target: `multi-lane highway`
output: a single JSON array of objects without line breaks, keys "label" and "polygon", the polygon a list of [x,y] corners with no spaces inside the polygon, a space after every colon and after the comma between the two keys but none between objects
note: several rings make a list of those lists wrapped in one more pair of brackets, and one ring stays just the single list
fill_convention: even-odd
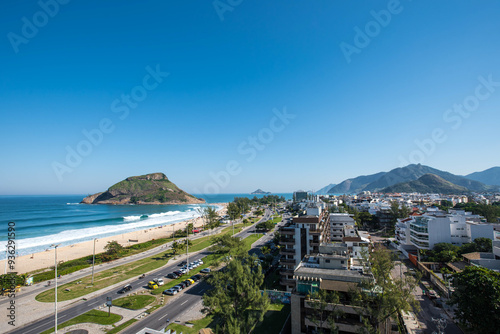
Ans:
[{"label": "multi-lane highway", "polygon": [[[147,328],[157,329],[165,327],[166,319],[174,319],[186,310],[199,301],[207,287],[206,282],[200,282],[187,289],[178,296],[173,303],[167,305],[147,317]],[[111,291],[85,301],[83,299],[75,303],[70,307],[58,312],[58,324],[64,322],[106,303],[107,297],[114,299],[124,296],[117,293],[119,289],[115,291]],[[53,313],[52,315],[10,332],[12,334],[37,334],[55,326],[55,321]],[[177,269],[177,264],[171,264],[147,275],[143,278],[129,283],[132,287],[131,292],[147,287],[147,282],[156,278],[164,277],[169,273]],[[140,321],[124,331],[124,333],[135,333],[146,326],[144,322]],[[252,233],[253,227],[236,234],[237,237],[245,238]],[[208,253],[201,252],[188,258],[190,262],[203,258]],[[271,212],[267,209],[264,216],[260,221],[267,220],[271,216]]]}]

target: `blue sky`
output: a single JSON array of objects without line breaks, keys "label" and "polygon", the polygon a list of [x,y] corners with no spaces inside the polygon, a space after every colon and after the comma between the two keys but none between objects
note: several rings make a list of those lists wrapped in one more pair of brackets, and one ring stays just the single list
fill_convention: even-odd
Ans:
[{"label": "blue sky", "polygon": [[[496,1],[268,1],[128,1],[40,1],[5,0],[0,3],[0,125],[0,194],[82,194],[98,192],[129,176],[161,171],[188,192],[250,192],[258,188],[275,192],[289,192],[299,189],[315,189],[355,176],[389,170],[415,161],[457,174],[466,174],[499,165],[500,83],[500,4]],[[468,110],[452,109],[466,103]],[[83,132],[93,133],[93,144]],[[68,158],[71,151],[80,156]]]}]

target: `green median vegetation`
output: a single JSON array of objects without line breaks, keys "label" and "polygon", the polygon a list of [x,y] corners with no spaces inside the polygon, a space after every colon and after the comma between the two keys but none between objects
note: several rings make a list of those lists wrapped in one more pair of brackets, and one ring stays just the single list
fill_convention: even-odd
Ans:
[{"label": "green median vegetation", "polygon": [[[121,320],[123,318],[120,315],[111,313],[109,316],[107,312],[96,310],[92,310],[90,311],[58,325],[58,330],[62,329],[62,328],[77,324],[84,323],[93,323],[101,325],[111,325]],[[47,334],[52,333],[56,330],[53,328],[45,331],[40,334]]]},{"label": "green median vegetation", "polygon": [[[81,297],[93,292],[100,290],[109,286],[132,278],[159,268],[165,265],[173,256],[173,251],[170,249],[155,255],[119,266],[94,274],[94,285],[91,284],[91,275],[82,278],[82,279],[65,284],[58,287],[58,301],[65,301]],[[196,252],[210,246],[211,244],[211,235],[197,239],[193,239],[189,241],[193,244],[189,248],[189,252]],[[49,289],[36,296],[35,299],[40,302],[54,302],[54,289]],[[232,233],[232,227],[225,227],[219,235]],[[243,224],[236,224],[235,229],[241,230]]]},{"label": "green median vegetation", "polygon": [[156,300],[156,297],[149,295],[134,295],[113,300],[113,305],[116,306],[133,310],[137,310],[143,308],[152,303]]}]

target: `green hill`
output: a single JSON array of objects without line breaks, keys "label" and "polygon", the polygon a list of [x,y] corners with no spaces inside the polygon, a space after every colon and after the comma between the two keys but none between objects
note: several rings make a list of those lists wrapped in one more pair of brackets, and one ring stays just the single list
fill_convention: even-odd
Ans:
[{"label": "green hill", "polygon": [[416,180],[407,182],[399,183],[385,188],[380,191],[386,193],[412,193],[414,192],[423,193],[456,194],[468,193],[469,189],[452,183],[434,174],[425,174]]},{"label": "green hill", "polygon": [[204,203],[204,199],[199,199],[185,192],[179,188],[173,183],[162,173],[154,173],[145,175],[130,177],[111,186],[107,191],[88,196],[83,199],[81,203],[90,204],[191,204]]}]

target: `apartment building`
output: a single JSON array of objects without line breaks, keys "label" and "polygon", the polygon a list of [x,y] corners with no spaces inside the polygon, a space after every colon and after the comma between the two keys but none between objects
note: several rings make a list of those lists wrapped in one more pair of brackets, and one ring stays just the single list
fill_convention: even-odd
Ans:
[{"label": "apartment building", "polygon": [[314,254],[318,254],[320,243],[330,242],[330,221],[328,212],[324,210],[323,205],[316,203],[310,203],[306,209],[306,214],[298,217],[294,217],[279,229],[280,237],[280,264],[282,268],[280,272],[282,276],[280,282],[290,291],[294,288],[296,283],[293,279],[294,270],[306,255]]},{"label": "apartment building", "polygon": [[333,242],[341,241],[344,236],[344,226],[350,226],[355,227],[355,222],[351,215],[347,213],[330,213],[330,224],[331,228],[330,237]]},{"label": "apartment building", "polygon": [[315,315],[318,311],[311,296],[316,292],[320,290],[335,291],[339,294],[340,300],[338,304],[330,304],[325,308],[324,313],[341,311],[342,315],[334,320],[339,333],[358,333],[362,326],[361,314],[366,314],[362,307],[352,305],[351,292],[359,288],[360,283],[373,279],[370,273],[364,273],[360,266],[351,271],[349,252],[347,246],[342,244],[329,244],[319,246],[319,253],[315,255],[307,255],[294,270],[293,279],[296,283],[296,287],[293,291],[291,297],[291,310],[292,334],[308,334],[317,333],[320,327],[324,333],[330,333],[330,324],[327,320],[321,323]]},{"label": "apartment building", "polygon": [[462,210],[449,210],[449,212],[445,212],[437,210],[430,210],[422,215],[411,216],[407,219],[399,220],[396,226],[396,239],[405,250],[416,249],[432,249],[436,243],[451,243],[459,246],[465,243],[469,243],[477,238],[482,237],[493,239],[494,235],[493,225],[482,222],[484,219],[480,216],[471,214]]}]

